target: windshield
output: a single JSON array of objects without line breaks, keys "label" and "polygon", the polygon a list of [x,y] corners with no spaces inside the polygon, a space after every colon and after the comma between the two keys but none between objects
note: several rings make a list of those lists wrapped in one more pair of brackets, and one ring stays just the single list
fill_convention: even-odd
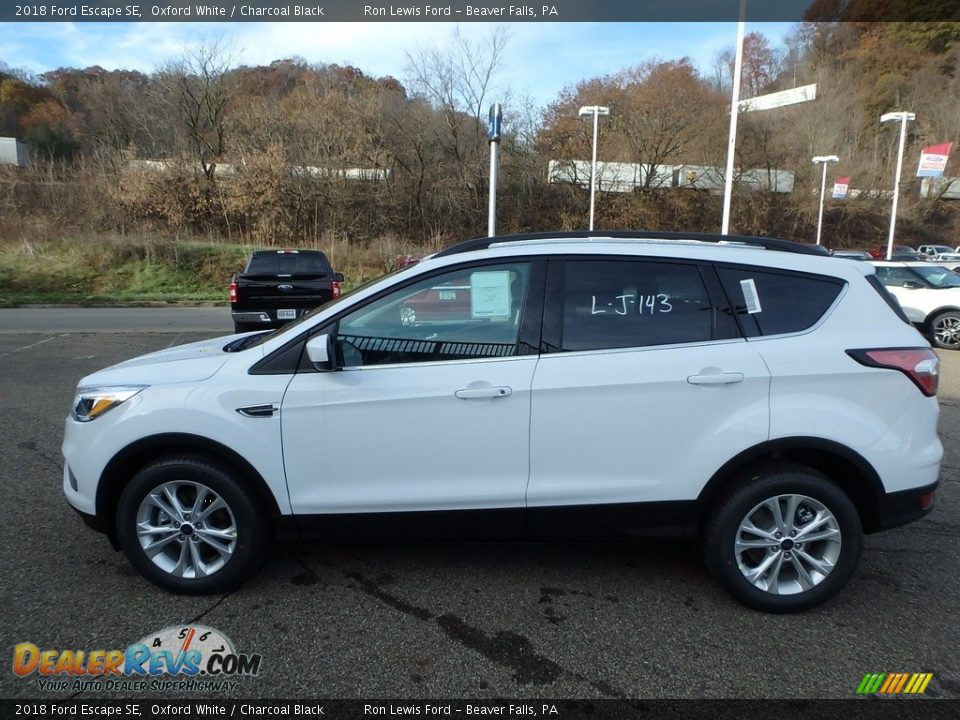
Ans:
[{"label": "windshield", "polygon": [[949,269],[937,266],[925,267],[916,266],[911,268],[915,272],[923,278],[931,287],[938,288],[955,288],[960,287],[960,276]]},{"label": "windshield", "polygon": [[319,312],[334,306],[349,298],[354,294],[387,277],[400,272],[407,268],[400,268],[365,282],[353,288],[336,299],[327,302],[309,311],[296,320],[286,324],[272,331],[250,336],[231,343],[224,349],[230,352],[244,350],[258,346],[300,325],[311,318]]}]

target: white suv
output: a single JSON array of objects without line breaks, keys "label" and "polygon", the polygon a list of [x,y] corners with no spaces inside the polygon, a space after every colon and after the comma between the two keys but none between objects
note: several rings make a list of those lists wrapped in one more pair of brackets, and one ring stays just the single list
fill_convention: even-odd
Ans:
[{"label": "white suv", "polygon": [[700,539],[708,568],[727,590],[753,608],[781,613],[812,607],[832,597],[852,577],[864,534],[919,519],[932,509],[942,451],[937,432],[938,359],[877,280],[871,265],[830,258],[788,241],[665,233],[558,233],[471,240],[354,291],[273,333],[242,335],[196,343],[132,359],[82,379],[65,429],[63,487],[69,502],[152,582],[178,593],[220,592],[258,569],[272,538],[626,538],[656,535]]},{"label": "white suv", "polygon": [[948,267],[928,262],[886,262],[874,262],[878,278],[897,299],[908,319],[929,336],[936,346],[945,349],[960,349],[960,275]]}]

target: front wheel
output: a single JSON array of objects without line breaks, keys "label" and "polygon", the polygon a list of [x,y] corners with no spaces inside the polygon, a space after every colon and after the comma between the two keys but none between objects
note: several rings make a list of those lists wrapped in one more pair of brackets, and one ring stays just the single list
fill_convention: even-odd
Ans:
[{"label": "front wheel", "polygon": [[954,311],[946,311],[936,316],[930,323],[930,332],[933,343],[938,348],[955,350],[960,349],[960,312]]},{"label": "front wheel", "polygon": [[255,501],[229,468],[202,458],[180,457],[163,459],[148,466],[136,474],[121,495],[117,515],[117,531],[121,546],[130,563],[151,582],[173,592],[187,594],[219,593],[230,589],[259,568],[266,551],[267,535],[265,522]]},{"label": "front wheel", "polygon": [[817,606],[837,594],[854,573],[862,548],[862,526],[856,509],[848,497],[837,485],[813,470],[797,465],[787,469],[757,474],[713,508],[704,533],[704,556],[709,570],[732,595],[754,609],[775,613],[797,612]]}]

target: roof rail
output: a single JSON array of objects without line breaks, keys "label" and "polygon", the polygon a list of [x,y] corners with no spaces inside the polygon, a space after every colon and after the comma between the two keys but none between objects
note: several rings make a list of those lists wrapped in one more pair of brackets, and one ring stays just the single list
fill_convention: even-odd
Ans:
[{"label": "roof rail", "polygon": [[622,231],[595,231],[572,231],[527,233],[471,239],[451,246],[436,253],[433,257],[441,257],[484,249],[495,243],[516,242],[531,240],[558,239],[556,240],[589,238],[684,240],[720,243],[740,243],[779,251],[815,255],[830,254],[823,246],[808,245],[793,241],[758,237],[694,232]]}]

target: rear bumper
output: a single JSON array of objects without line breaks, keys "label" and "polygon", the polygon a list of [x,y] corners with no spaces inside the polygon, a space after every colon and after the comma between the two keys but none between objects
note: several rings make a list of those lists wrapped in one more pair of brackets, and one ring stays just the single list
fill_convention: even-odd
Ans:
[{"label": "rear bumper", "polygon": [[296,317],[278,318],[278,310],[273,309],[258,311],[231,311],[232,320],[237,323],[242,323],[267,326],[287,323],[302,316],[314,308],[292,308]]},{"label": "rear bumper", "polygon": [[885,494],[877,498],[877,509],[872,526],[867,530],[873,532],[895,528],[920,519],[931,512],[935,505],[935,491],[938,487],[939,481],[927,486]]},{"label": "rear bumper", "polygon": [[253,324],[269,324],[274,322],[267,311],[260,311],[258,312],[232,312],[232,318],[234,322],[248,323]]}]

